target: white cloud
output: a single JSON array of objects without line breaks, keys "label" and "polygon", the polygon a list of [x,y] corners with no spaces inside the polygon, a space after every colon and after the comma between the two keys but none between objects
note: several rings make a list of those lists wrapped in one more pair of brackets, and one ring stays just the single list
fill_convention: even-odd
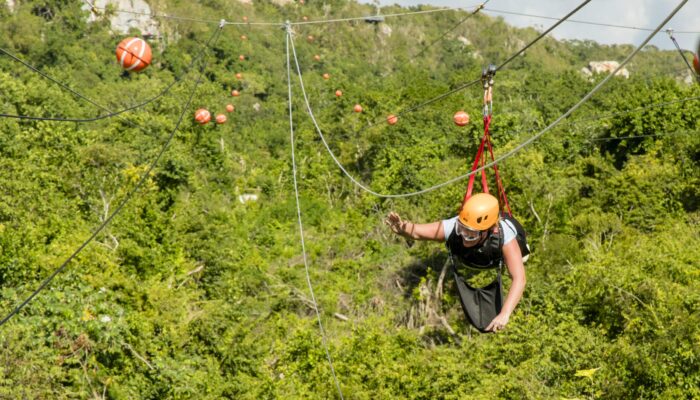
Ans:
[{"label": "white cloud", "polygon": [[[590,21],[607,24],[631,26],[641,28],[655,28],[678,4],[680,0],[593,0],[571,18],[577,20]],[[561,39],[588,39],[607,44],[617,43],[638,44],[650,33],[646,31],[607,27],[595,26],[570,22],[565,22],[553,32],[554,36]],[[580,4],[581,0],[492,0],[486,5],[487,9],[503,10],[521,13],[554,17],[560,18]],[[666,28],[672,28],[676,31],[674,35],[683,49],[696,49],[700,33],[686,34],[677,31],[686,31],[700,32],[700,2],[690,0],[668,24]],[[407,6],[425,4],[440,6],[469,8],[478,4],[478,1],[456,0],[381,0],[381,5],[396,4]],[[509,24],[517,26],[534,26],[547,28],[556,21],[536,18],[493,13],[488,14],[495,16],[502,16]],[[662,31],[650,43],[664,49],[674,49],[673,44],[666,33]]]}]

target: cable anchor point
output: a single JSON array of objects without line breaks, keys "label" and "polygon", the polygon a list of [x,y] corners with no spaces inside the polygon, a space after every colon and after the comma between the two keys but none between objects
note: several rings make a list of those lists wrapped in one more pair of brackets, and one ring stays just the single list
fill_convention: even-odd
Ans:
[{"label": "cable anchor point", "polygon": [[221,19],[219,23],[219,27],[220,29],[224,28],[225,24],[226,26],[226,21],[225,19]]}]

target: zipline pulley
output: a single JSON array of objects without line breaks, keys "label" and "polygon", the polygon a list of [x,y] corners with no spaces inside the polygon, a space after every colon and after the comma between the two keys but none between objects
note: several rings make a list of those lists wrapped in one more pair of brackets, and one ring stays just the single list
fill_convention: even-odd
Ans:
[{"label": "zipline pulley", "polygon": [[489,64],[486,68],[482,69],[482,76],[481,78],[484,90],[484,117],[492,114],[492,89],[494,85],[494,77],[496,73],[496,66],[493,64]]}]

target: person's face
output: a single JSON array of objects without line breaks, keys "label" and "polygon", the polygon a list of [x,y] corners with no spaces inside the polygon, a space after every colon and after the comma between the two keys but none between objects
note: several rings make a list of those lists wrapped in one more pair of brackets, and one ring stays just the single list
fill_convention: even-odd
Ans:
[{"label": "person's face", "polygon": [[461,223],[461,221],[457,220],[457,226],[456,233],[461,237],[462,241],[464,247],[473,247],[483,238],[484,231],[474,230],[468,227]]},{"label": "person's face", "polygon": [[479,239],[472,241],[466,241],[463,237],[462,239],[462,243],[464,247],[468,248],[476,246],[477,244],[481,242],[481,239],[485,236],[486,232],[484,231],[482,231],[479,236]]}]

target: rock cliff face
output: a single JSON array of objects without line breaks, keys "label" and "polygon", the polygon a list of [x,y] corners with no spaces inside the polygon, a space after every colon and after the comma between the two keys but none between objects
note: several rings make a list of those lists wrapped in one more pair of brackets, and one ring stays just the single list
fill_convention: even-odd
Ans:
[{"label": "rock cliff face", "polygon": [[150,6],[143,0],[92,0],[90,5],[86,3],[83,8],[91,12],[90,14],[89,21],[94,21],[104,12],[104,8],[110,5],[118,11],[110,19],[113,30],[120,33],[125,34],[132,28],[138,28],[144,37],[156,37],[160,36],[160,32],[157,21],[150,17],[152,12]]},{"label": "rock cliff face", "polygon": [[[619,63],[616,61],[603,61],[599,62],[595,61],[590,61],[588,67],[582,68],[581,72],[588,76],[592,76],[592,74],[609,73],[613,72],[615,69],[619,67]],[[630,75],[629,71],[625,68],[621,68],[615,75],[628,79]]]}]

